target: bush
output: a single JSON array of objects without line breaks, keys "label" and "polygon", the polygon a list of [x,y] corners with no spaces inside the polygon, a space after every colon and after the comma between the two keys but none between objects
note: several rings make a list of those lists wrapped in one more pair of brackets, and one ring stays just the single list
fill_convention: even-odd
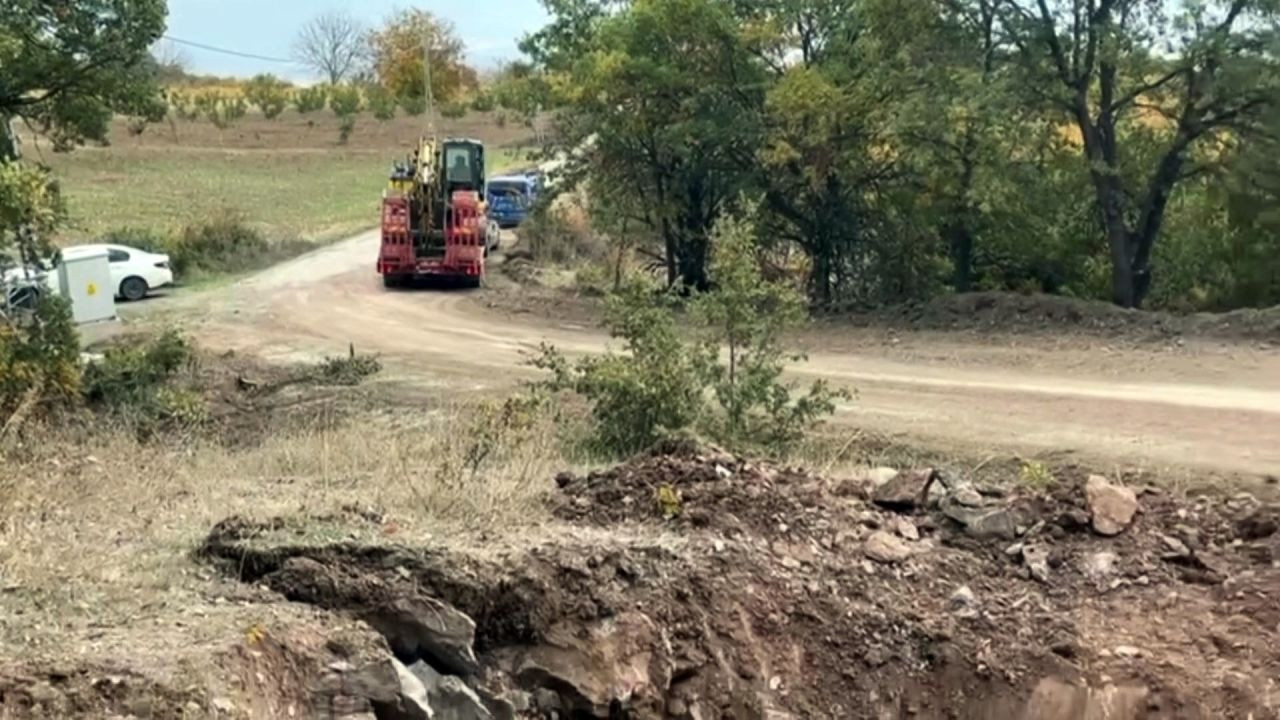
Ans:
[{"label": "bush", "polygon": [[202,395],[192,390],[175,386],[171,383],[179,371],[193,363],[193,350],[187,338],[175,330],[169,330],[147,341],[129,345],[118,345],[107,349],[101,360],[91,363],[84,371],[84,398],[91,408],[107,413],[126,423],[142,436],[149,436],[162,429],[190,427],[204,423],[209,417]]},{"label": "bush", "polygon": [[0,437],[22,422],[22,415],[31,412],[36,403],[52,400],[67,401],[77,396],[81,381],[79,340],[72,321],[69,306],[63,298],[46,293],[38,300],[30,317],[0,319]]},{"label": "bush", "polygon": [[552,373],[544,387],[552,391],[571,391],[586,398],[591,404],[591,435],[588,449],[602,456],[626,455],[649,447],[667,433],[696,426],[704,408],[704,391],[709,384],[714,348],[688,343],[680,338],[675,310],[676,294],[655,291],[654,286],[637,280],[606,300],[606,318],[612,334],[624,341],[626,353],[591,356],[571,364],[557,349],[544,344],[533,365]]},{"label": "bush", "polygon": [[244,88],[245,96],[248,102],[259,108],[265,118],[269,120],[277,118],[284,110],[289,100],[288,85],[283,81],[270,74],[259,74],[246,83]]},{"label": "bush", "polygon": [[466,104],[461,102],[444,103],[440,107],[440,113],[443,117],[451,119],[459,119],[464,117],[467,113],[468,109]]},{"label": "bush", "polygon": [[174,272],[181,276],[199,271],[212,272],[235,272],[256,268],[269,253],[270,245],[260,232],[247,225],[243,217],[231,211],[223,211],[205,222],[187,226],[169,245],[168,252]]},{"label": "bush", "polygon": [[327,89],[323,86],[314,86],[314,87],[298,89],[292,95],[290,99],[299,114],[308,114],[323,109],[328,101]]},{"label": "bush", "polygon": [[477,112],[485,113],[490,112],[495,109],[496,104],[492,94],[485,92],[481,92],[472,100],[471,109]]},{"label": "bush", "polygon": [[419,96],[407,96],[399,99],[400,107],[409,115],[415,117],[423,115],[426,110],[426,101],[425,97]]},{"label": "bush", "polygon": [[553,347],[545,346],[532,364],[552,374],[542,385],[552,391],[571,391],[591,403],[591,450],[604,455],[629,454],[649,446],[668,433],[698,431],[732,448],[779,454],[787,452],[835,408],[835,400],[848,394],[830,390],[820,381],[796,398],[796,387],[781,380],[786,363],[802,357],[783,348],[783,333],[805,319],[804,301],[793,287],[764,280],[754,253],[755,226],[748,222],[729,218],[721,221],[713,232],[711,274],[714,290],[694,296],[688,307],[698,333],[686,338],[679,330],[687,322],[677,314],[681,295],[675,291],[658,292],[648,283],[633,281],[606,300],[606,321],[613,335],[624,340],[626,353],[590,357],[571,363]]},{"label": "bush", "polygon": [[329,101],[330,108],[335,115],[341,118],[352,116],[360,112],[362,103],[359,90],[352,86],[334,86],[330,92]]},{"label": "bush", "polygon": [[356,122],[356,115],[342,115],[339,121],[339,130],[338,145],[346,145],[355,128]]},{"label": "bush", "polygon": [[386,89],[379,85],[371,85],[366,92],[366,102],[374,117],[381,121],[389,121],[395,117],[396,109],[396,102],[394,98]]}]

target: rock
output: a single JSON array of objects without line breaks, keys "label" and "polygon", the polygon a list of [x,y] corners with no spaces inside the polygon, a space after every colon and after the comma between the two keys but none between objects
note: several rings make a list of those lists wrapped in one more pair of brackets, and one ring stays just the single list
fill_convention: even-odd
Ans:
[{"label": "rock", "polygon": [[919,507],[924,499],[925,490],[935,475],[934,469],[923,469],[898,472],[893,478],[878,486],[872,493],[872,500],[876,505],[899,512],[910,512]]},{"label": "rock", "polygon": [[965,485],[958,488],[952,492],[951,496],[953,500],[961,505],[972,508],[981,507],[985,504],[985,500],[982,494],[972,486]]},{"label": "rock", "polygon": [[1029,720],[1137,720],[1148,717],[1147,708],[1150,691],[1144,687],[1119,687],[1108,684],[1098,688],[1069,684],[1055,678],[1045,678],[1038,684],[1019,717]]},{"label": "rock", "polygon": [[1192,552],[1185,543],[1178,538],[1162,534],[1157,534],[1166,550],[1162,557],[1167,560],[1180,560],[1188,558],[1192,555]]},{"label": "rock", "polygon": [[1138,505],[1136,496],[1132,490],[1112,483],[1105,477],[1093,475],[1088,478],[1085,488],[1086,499],[1090,514],[1093,531],[1101,535],[1108,536],[1118,535],[1128,527],[1137,511]]},{"label": "rock", "polygon": [[560,712],[562,708],[559,694],[548,688],[539,688],[533,694],[533,707],[545,713]]},{"label": "rock", "polygon": [[1017,536],[1018,519],[1012,511],[1006,508],[970,508],[948,500],[943,501],[942,511],[945,516],[962,526],[966,534],[978,538],[994,537],[1009,540],[1015,540]]},{"label": "rock", "polygon": [[1115,572],[1115,567],[1118,557],[1116,553],[1108,551],[1100,551],[1084,557],[1081,570],[1086,577],[1095,583],[1102,583],[1110,579]]},{"label": "rock", "polygon": [[916,541],[920,539],[920,533],[915,523],[909,518],[901,516],[894,516],[887,524],[887,529],[891,530],[903,538],[910,541]]},{"label": "rock", "polygon": [[1257,540],[1266,538],[1280,531],[1280,505],[1270,505],[1257,508],[1236,522],[1236,533],[1243,540]]},{"label": "rock", "polygon": [[1114,647],[1113,652],[1116,657],[1125,658],[1140,658],[1143,654],[1142,650],[1136,647],[1124,645]]},{"label": "rock", "polygon": [[441,674],[425,662],[419,661],[407,669],[423,685],[428,701],[428,706],[435,720],[493,720],[493,715],[482,701],[478,694],[462,680],[455,676]]},{"label": "rock", "polygon": [[1022,558],[1032,577],[1041,582],[1047,583],[1049,579],[1049,552],[1044,546],[1035,544],[1025,544],[1022,550]]},{"label": "rock", "polygon": [[515,660],[515,679],[525,690],[533,690],[540,709],[545,698],[539,689],[554,689],[562,717],[615,717],[611,710],[624,712],[624,717],[661,717],[665,702],[665,693],[671,682],[672,663],[661,629],[646,615],[637,611],[627,611],[598,622],[583,632],[578,624],[556,626],[547,632],[542,644],[521,650]]},{"label": "rock", "polygon": [[913,555],[913,549],[901,539],[885,531],[877,531],[867,538],[863,546],[863,552],[869,558],[875,561],[887,564],[892,564],[904,561]]},{"label": "rock", "polygon": [[434,716],[426,688],[422,681],[418,677],[399,661],[393,658],[392,662],[400,684],[399,696],[394,707],[383,708],[379,716],[384,716],[396,720],[433,720]]},{"label": "rock", "polygon": [[343,567],[326,565],[309,558],[290,558],[279,571],[269,576],[269,585],[293,600],[333,608],[349,608],[387,639],[398,657],[426,658],[436,667],[453,674],[466,676],[476,672],[479,666],[473,650],[475,623],[470,617],[451,606],[424,594],[408,583],[399,579],[389,582],[375,575],[359,573]]},{"label": "rock", "polygon": [[963,617],[971,617],[977,614],[976,606],[977,602],[976,597],[972,589],[967,586],[961,586],[950,596],[949,605],[951,611]]},{"label": "rock", "polygon": [[868,469],[860,477],[870,482],[874,487],[879,487],[892,480],[900,473],[897,469],[888,467],[878,467]]}]

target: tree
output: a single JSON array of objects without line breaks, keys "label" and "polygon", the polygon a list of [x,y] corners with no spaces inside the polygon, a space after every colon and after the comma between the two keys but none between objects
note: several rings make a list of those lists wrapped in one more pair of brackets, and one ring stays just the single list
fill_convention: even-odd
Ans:
[{"label": "tree", "polygon": [[425,94],[423,42],[427,39],[431,64],[431,80],[432,94],[436,102],[452,102],[478,87],[478,77],[475,71],[465,63],[463,43],[452,24],[424,10],[406,8],[389,17],[380,29],[369,34],[368,42],[378,82],[398,98],[421,97]]},{"label": "tree", "polygon": [[164,0],[84,0],[77,2],[48,2],[44,0],[7,0],[0,16],[0,126],[12,117],[21,118],[51,138],[56,149],[64,150],[88,140],[104,140],[112,115],[118,113],[159,121],[167,110],[155,78],[155,64],[149,62],[148,50],[164,32],[166,8]]},{"label": "tree", "polygon": [[623,12],[601,12],[573,25],[580,32],[562,34],[549,30],[527,43],[543,60],[559,111],[557,131],[565,153],[582,153],[590,181],[613,187],[612,195],[631,194],[638,202],[628,204],[636,223],[650,229],[658,247],[640,249],[663,264],[669,284],[681,283],[690,288],[707,288],[708,236],[724,201],[738,195],[758,146],[752,125],[759,117],[743,110],[745,96],[760,95],[760,75],[738,40],[738,28],[728,6],[714,0],[637,0]]},{"label": "tree", "polygon": [[246,100],[259,108],[265,118],[269,120],[275,119],[282,113],[289,101],[288,84],[270,74],[259,74],[246,83],[244,87],[244,95]]},{"label": "tree", "polygon": [[1229,144],[1258,133],[1258,123],[1280,108],[1280,71],[1274,54],[1280,7],[1268,0],[1192,0],[1160,2],[1128,0],[1001,0],[998,7],[1003,28],[1018,51],[1027,90],[1074,122],[1080,134],[1080,151],[1093,185],[1095,205],[1109,248],[1113,302],[1124,307],[1139,307],[1152,285],[1152,251],[1161,235],[1170,198],[1181,181],[1204,170],[1196,152],[1211,144]]},{"label": "tree", "polygon": [[346,12],[330,12],[315,17],[302,28],[294,44],[294,55],[298,60],[323,78],[329,85],[336,85],[351,79],[367,59],[366,27]]}]

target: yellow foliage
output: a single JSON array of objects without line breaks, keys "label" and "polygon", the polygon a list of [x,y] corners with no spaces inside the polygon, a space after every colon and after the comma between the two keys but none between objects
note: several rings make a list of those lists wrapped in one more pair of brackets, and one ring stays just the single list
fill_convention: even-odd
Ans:
[{"label": "yellow foliage", "polygon": [[463,44],[452,25],[427,11],[416,9],[406,9],[389,18],[384,27],[371,35],[375,69],[380,83],[397,97],[418,97],[424,94],[424,66],[423,37],[430,40],[431,75],[432,92],[436,102],[449,102],[458,100],[478,87],[478,78],[474,70],[465,64]]},{"label": "yellow foliage", "polygon": [[656,494],[656,499],[659,510],[665,519],[673,519],[680,516],[682,512],[682,499],[678,491],[672,486],[668,484],[663,484],[658,487]]}]

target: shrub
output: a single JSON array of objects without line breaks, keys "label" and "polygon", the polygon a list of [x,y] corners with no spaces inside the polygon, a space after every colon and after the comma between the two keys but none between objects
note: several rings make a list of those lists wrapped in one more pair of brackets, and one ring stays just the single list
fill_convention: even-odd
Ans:
[{"label": "shrub", "polygon": [[101,359],[88,365],[84,373],[84,398],[91,408],[110,414],[128,425],[141,436],[149,436],[163,429],[191,427],[207,422],[208,414],[202,395],[187,388],[175,387],[172,382],[178,372],[194,362],[192,346],[186,337],[175,330],[168,330],[147,341],[109,347]]},{"label": "shrub", "polygon": [[355,128],[356,122],[356,115],[342,115],[339,121],[339,131],[338,144],[342,145],[346,145]]},{"label": "shrub", "polygon": [[246,83],[244,89],[245,96],[248,102],[259,108],[265,118],[269,120],[277,118],[284,110],[289,99],[286,83],[270,74],[259,74]]},{"label": "shrub", "polygon": [[224,210],[205,222],[189,225],[168,245],[172,268],[179,276],[199,271],[214,272],[234,272],[250,269],[258,265],[269,252],[270,246],[261,233],[246,224],[242,216],[234,212]]},{"label": "shrub", "polygon": [[396,109],[396,102],[394,98],[386,89],[379,85],[372,85],[366,91],[366,103],[375,118],[381,121],[389,121],[395,117]]},{"label": "shrub", "polygon": [[709,385],[714,349],[704,345],[686,343],[680,336],[674,308],[678,296],[668,292],[656,292],[652,285],[637,279],[606,300],[606,319],[612,334],[624,341],[626,353],[592,356],[571,363],[553,347],[544,344],[533,365],[552,373],[545,385],[551,391],[572,391],[590,401],[592,426],[589,442],[591,451],[606,456],[634,453],[652,445],[666,433],[696,426],[704,407],[704,390]]},{"label": "shrub", "polygon": [[360,112],[362,102],[359,90],[352,86],[334,86],[330,92],[329,101],[330,108],[335,115],[341,118],[355,115]]},{"label": "shrub", "polygon": [[492,94],[485,92],[481,92],[472,100],[471,109],[477,112],[485,113],[490,112],[495,109],[495,101]]},{"label": "shrub", "polygon": [[297,89],[291,96],[292,103],[299,114],[308,114],[323,109],[327,103],[328,97],[327,89],[323,86],[313,86],[315,87]]},{"label": "shrub", "polygon": [[657,292],[650,284],[634,280],[606,299],[606,321],[613,335],[624,340],[626,354],[607,354],[570,362],[554,348],[545,345],[532,363],[552,376],[541,385],[552,391],[571,391],[590,402],[591,450],[604,455],[628,454],[643,449],[669,433],[696,430],[733,448],[783,454],[835,408],[836,399],[847,395],[818,382],[797,398],[795,386],[781,379],[786,362],[801,358],[783,347],[783,333],[805,319],[803,298],[790,286],[764,280],[754,253],[755,225],[729,217],[718,224],[712,236],[711,291],[694,296],[688,307],[698,333],[686,338],[679,329],[686,323],[678,314],[679,292]]},{"label": "shrub", "polygon": [[835,400],[848,394],[829,390],[823,381],[815,382],[804,394],[794,398],[795,385],[781,380],[786,363],[802,360],[803,356],[783,348],[783,333],[807,320],[805,301],[792,285],[764,280],[756,253],[756,228],[751,222],[730,216],[719,221],[712,232],[711,278],[715,289],[694,297],[691,310],[713,345],[726,348],[725,363],[717,360],[712,387],[717,403],[708,417],[707,433],[733,446],[758,448],[781,454],[795,445],[821,418],[835,412]]},{"label": "shrub", "polygon": [[459,119],[464,117],[467,113],[468,109],[466,104],[461,102],[444,103],[440,107],[440,113],[443,117],[451,119]]},{"label": "shrub", "polygon": [[400,107],[409,115],[415,117],[423,115],[426,110],[426,101],[425,97],[419,96],[406,96],[399,99]]},{"label": "shrub", "polygon": [[76,397],[81,381],[79,340],[72,321],[69,306],[63,298],[46,293],[38,299],[31,315],[27,317],[0,319],[0,438],[15,428],[38,402],[53,400],[66,401]]}]

